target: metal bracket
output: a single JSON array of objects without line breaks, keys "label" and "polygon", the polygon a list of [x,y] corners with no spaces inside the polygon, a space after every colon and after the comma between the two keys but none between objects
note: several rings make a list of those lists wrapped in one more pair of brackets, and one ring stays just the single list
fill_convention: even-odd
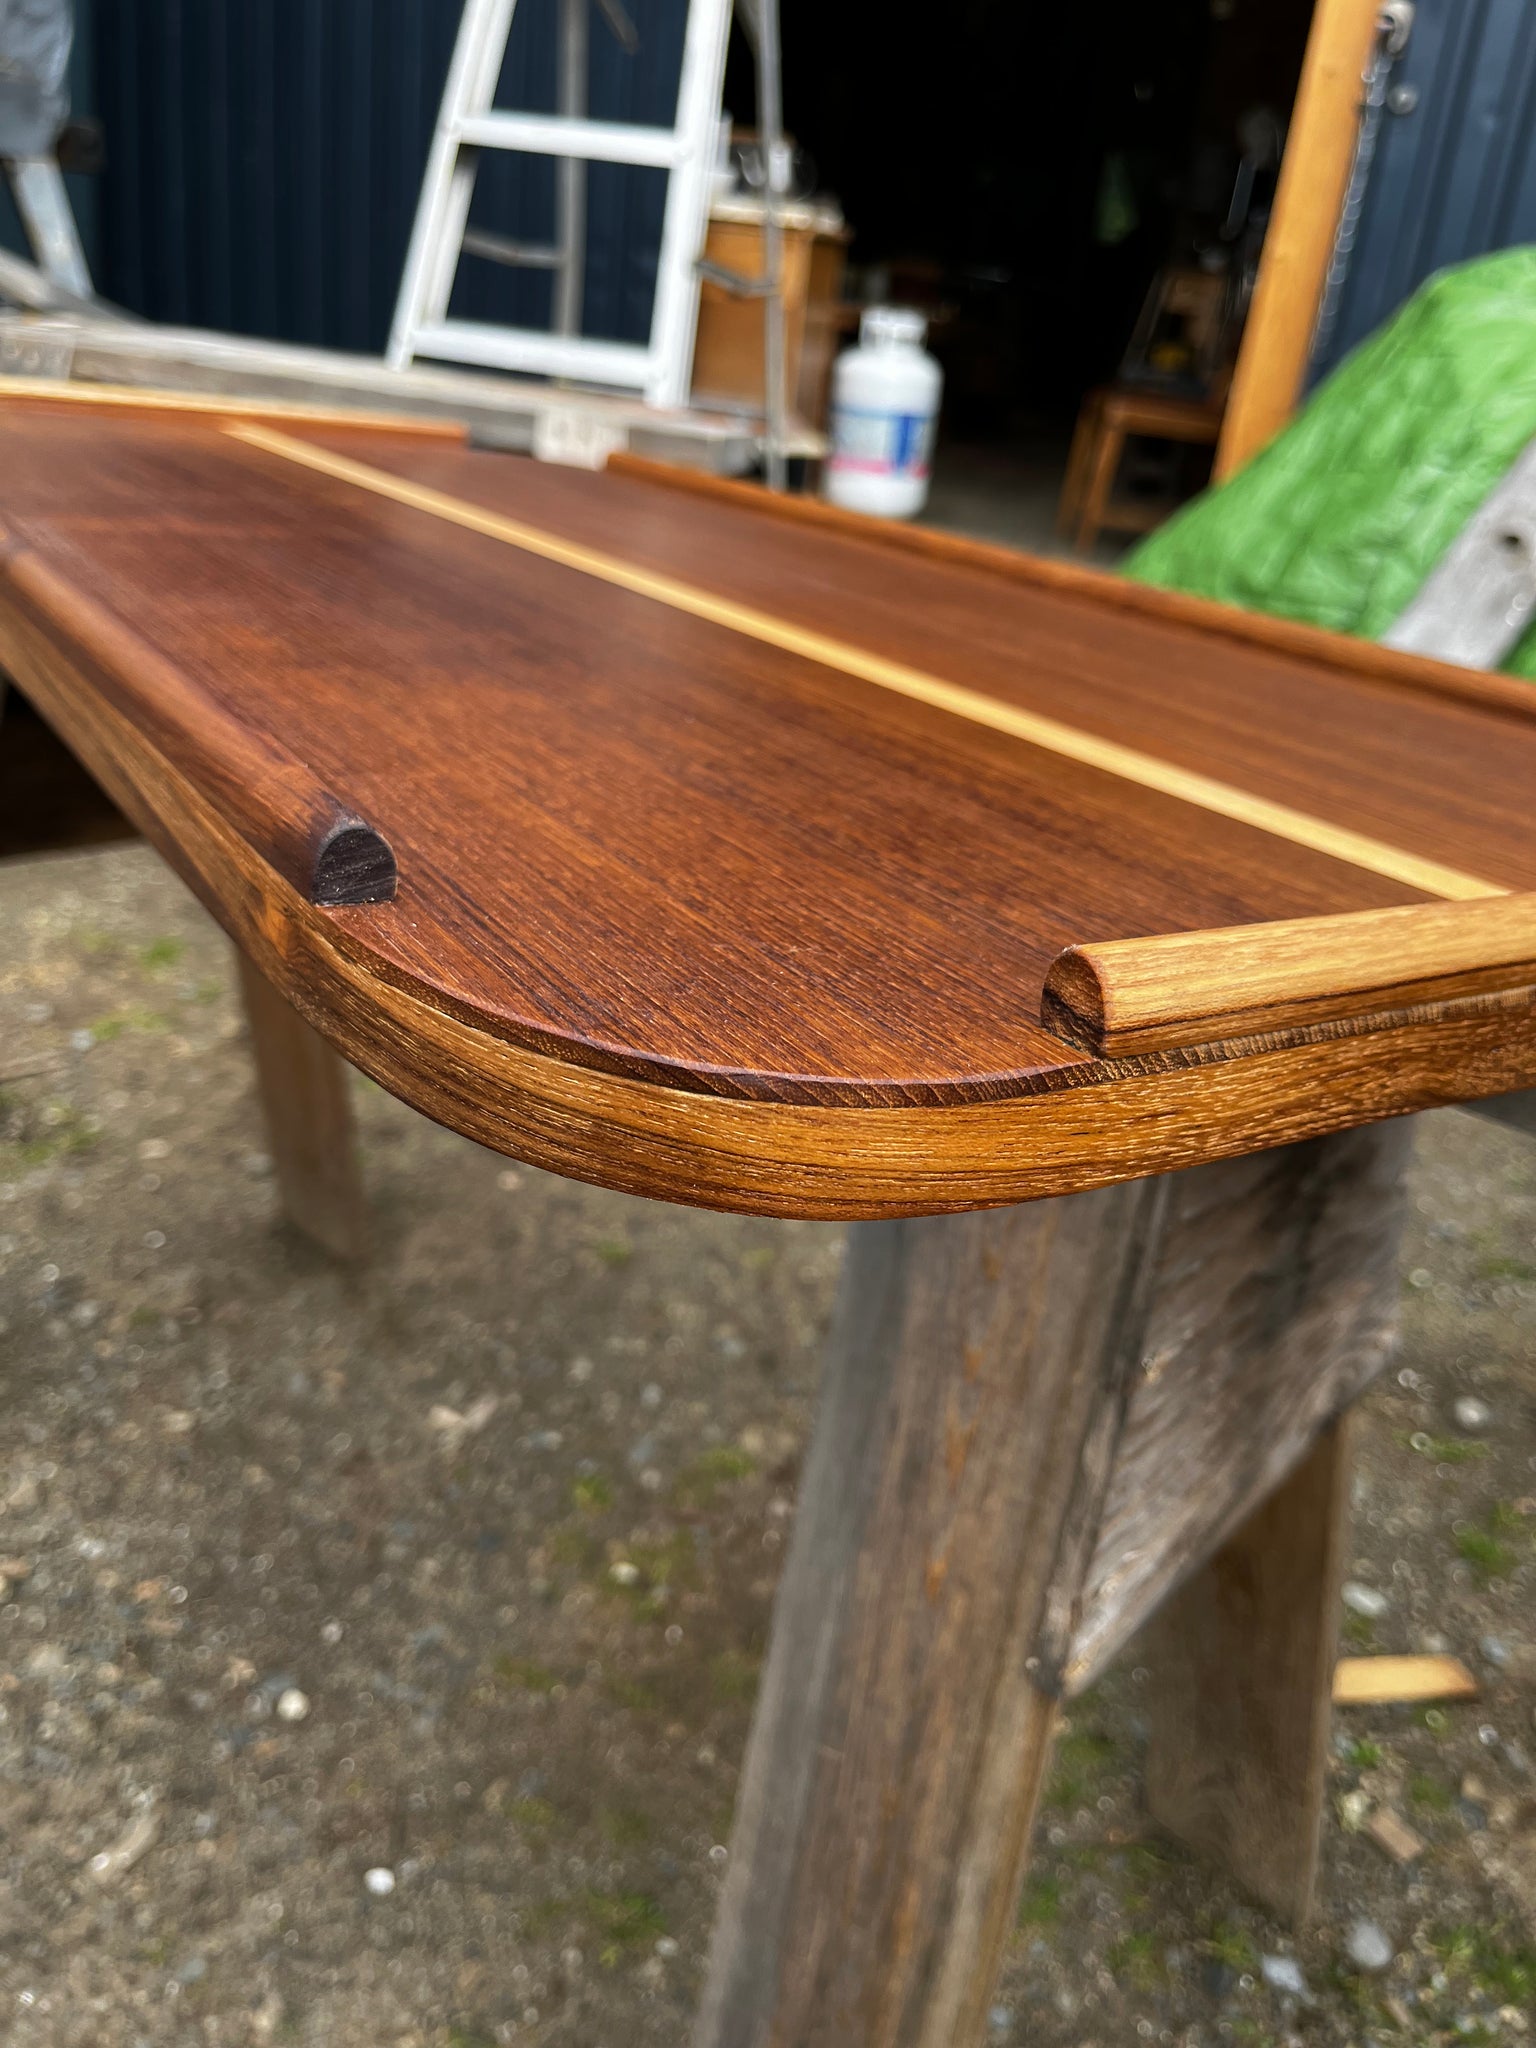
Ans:
[{"label": "metal bracket", "polygon": [[1397,57],[1406,47],[1412,32],[1415,14],[1414,0],[1385,0],[1377,15],[1377,33],[1381,40],[1382,54],[1390,59]]},{"label": "metal bracket", "polygon": [[467,253],[510,266],[537,268],[560,269],[566,261],[565,251],[551,246],[529,244],[482,229],[468,228],[463,235],[462,248]]},{"label": "metal bracket", "polygon": [[1334,244],[1315,321],[1310,352],[1314,362],[1330,343],[1350,266],[1377,149],[1382,122],[1389,105],[1391,74],[1411,35],[1415,13],[1414,0],[1386,0],[1376,15],[1375,38],[1368,65],[1363,75],[1360,120],[1353,161],[1336,228]]},{"label": "metal bracket", "polygon": [[696,270],[701,280],[714,284],[734,296],[742,298],[765,298],[775,291],[775,281],[770,277],[748,275],[701,257],[696,264]]}]

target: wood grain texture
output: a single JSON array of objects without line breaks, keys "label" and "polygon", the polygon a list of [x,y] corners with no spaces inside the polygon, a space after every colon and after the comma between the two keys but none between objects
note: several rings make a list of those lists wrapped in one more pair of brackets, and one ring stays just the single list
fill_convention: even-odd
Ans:
[{"label": "wood grain texture", "polygon": [[1290,417],[1300,394],[1358,138],[1363,78],[1376,28],[1379,0],[1316,0],[1251,306],[1246,321],[1214,468],[1217,482],[1230,475],[1269,442]]},{"label": "wood grain texture", "polygon": [[207,788],[241,828],[262,858],[312,902],[324,904],[386,902],[398,885],[393,853],[383,836],[339,801],[281,742],[232,715],[88,594],[89,578],[82,563],[58,566],[67,550],[59,544],[51,561],[14,539],[0,546],[0,580],[20,626],[68,648],[83,672]]},{"label": "wood grain texture", "polygon": [[1328,1427],[1308,1456],[1159,1615],[1140,1654],[1150,1674],[1147,1802],[1154,1819],[1195,1849],[1225,1866],[1250,1893],[1295,1926],[1310,1913],[1317,1868],[1329,1739],[1331,1690],[1349,1503],[1348,1428],[1343,1422]]},{"label": "wood grain texture", "polygon": [[1147,1616],[1258,1508],[1333,1418],[1346,1410],[1390,1360],[1396,1340],[1399,1292],[1398,1256],[1412,1128],[1383,1124],[1173,1176],[1141,1369],[1131,1386],[1064,1674],[1065,1690],[1075,1693],[1092,1683]]},{"label": "wood grain texture", "polygon": [[1286,618],[1239,609],[1202,596],[1136,581],[1064,559],[1036,555],[922,524],[882,519],[841,508],[807,495],[769,492],[764,486],[623,451],[608,457],[607,474],[705,499],[757,521],[769,519],[895,553],[978,572],[1043,593],[1081,600],[1099,610],[1174,625],[1205,638],[1215,636],[1248,648],[1301,658],[1312,668],[1381,679],[1400,689],[1426,690],[1528,721],[1536,719],[1536,689],[1520,678],[1469,671],[1462,666],[1427,657],[1404,660],[1404,651]]},{"label": "wood grain texture", "polygon": [[347,1065],[273,988],[242,952],[238,958],[242,996],[250,1031],[258,1086],[282,1209],[288,1220],[332,1255],[348,1262],[362,1258],[367,1246],[367,1211],[358,1158]]},{"label": "wood grain texture", "polygon": [[725,1888],[694,2048],[966,2048],[979,2041],[1027,1850],[1030,1824],[1048,1753],[1053,1708],[1032,1677],[1033,1652],[1095,1423],[1137,1356],[1157,1191],[1146,1184],[980,1217],[875,1225],[854,1233],[829,1345],[821,1399],[740,1790]]},{"label": "wood grain texture", "polygon": [[[614,472],[601,478],[360,437],[346,439],[344,452],[375,467],[595,549],[926,673],[963,680],[967,689],[1509,888],[1536,888],[1536,840],[1523,825],[1525,777],[1536,773],[1536,688],[1516,678],[1485,678],[1357,641],[1148,590],[1136,597],[1125,580],[1065,569],[1079,584],[1045,579],[1065,566],[1016,559],[1024,574],[909,552],[854,515],[837,541],[813,519],[759,506],[795,503],[761,492],[728,520],[723,499]],[[292,436],[343,449],[342,437],[324,431]],[[1169,931],[1215,921],[1183,919],[1161,927]]]},{"label": "wood grain texture", "polygon": [[263,428],[230,429],[247,444],[580,573],[925,705],[1026,741],[1033,747],[1090,768],[1436,896],[1465,899],[1497,892],[1498,885],[1424,856],[1092,732],[785,619],[774,613],[721,597],[693,583],[637,566],[620,556],[571,542],[525,521],[507,519],[460,497],[411,483],[376,467]]},{"label": "wood grain texture", "polygon": [[1050,968],[1045,986],[1041,1020],[1075,1045],[1109,1058],[1250,1036],[1536,985],[1536,892],[1450,906],[1429,904],[1330,918],[1290,921],[1068,949]]},{"label": "wood grain texture", "polygon": [[1380,1655],[1338,1659],[1333,1675],[1332,1698],[1335,1705],[1376,1704],[1476,1698],[1480,1692],[1476,1678],[1459,1659],[1443,1655]]},{"label": "wood grain texture", "polygon": [[[1536,1014],[1519,989],[1115,1060],[1090,1057],[1040,1026],[1039,995],[1064,945],[1390,907],[1412,889],[752,637],[289,462],[197,422],[0,408],[0,507],[11,537],[0,570],[0,657],[112,795],[155,838],[296,1009],[382,1083],[459,1130],[558,1170],[671,1199],[786,1214],[891,1216],[1013,1201],[1178,1167],[1417,1108],[1536,1084]],[[965,677],[963,687],[1312,813],[1506,889],[1536,888],[1536,842],[1527,821],[1536,725],[1326,668],[994,576],[747,514],[729,523],[711,498],[331,426],[322,441],[465,500],[512,498],[542,529],[783,616],[793,627]],[[313,913],[314,819],[362,816],[399,858],[395,901]]]},{"label": "wood grain texture", "polygon": [[1368,1120],[1511,1090],[1536,1080],[1536,1009],[1522,999],[1473,999],[1460,1016],[1402,1017],[1388,1032],[1322,1038],[1297,1048],[1250,1043],[1239,1056],[1183,1064],[1173,1055],[1069,1069],[1082,1083],[948,1109],[919,1103],[876,1115],[859,1106],[757,1102],[649,1085],[526,1049],[468,1023],[378,969],[371,911],[318,912],[256,859],[233,825],[43,640],[0,612],[0,660],[27,677],[32,696],[65,726],[84,763],[297,1009],[366,1073],[437,1120],[492,1147],[577,1178],[691,1204],[759,1213],[836,1218],[915,1215],[1035,1199],[1302,1139]]},{"label": "wood grain texture", "polygon": [[[122,518],[68,521],[58,548],[89,545],[93,591],[230,717],[295,756],[385,834],[407,875],[404,913],[372,927],[389,967],[456,1012],[534,1048],[681,1086],[776,1100],[966,1101],[1011,1088],[1014,1076],[1076,1062],[1037,1022],[1038,990],[1061,942],[1176,924],[1372,905],[1401,892],[1318,854],[1280,851],[1253,829],[1190,816],[1187,806],[748,642],[728,629],[698,621],[221,439],[208,475],[201,443],[161,431],[102,468],[97,502]],[[61,485],[38,469],[27,530],[53,556]],[[147,495],[179,505],[175,520],[152,516],[157,578],[146,581],[146,533],[131,509]],[[233,618],[226,591],[236,576],[248,601]],[[1041,934],[1042,900],[1060,939]]]}]

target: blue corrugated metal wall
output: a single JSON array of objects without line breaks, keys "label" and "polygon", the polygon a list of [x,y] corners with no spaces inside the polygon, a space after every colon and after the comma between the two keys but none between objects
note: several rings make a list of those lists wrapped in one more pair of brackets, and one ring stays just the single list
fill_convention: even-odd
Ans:
[{"label": "blue corrugated metal wall", "polygon": [[1320,375],[1402,303],[1437,268],[1485,252],[1536,239],[1536,9],[1529,0],[1418,0],[1412,36],[1392,81],[1418,93],[1412,111],[1384,115],[1355,245],[1329,340],[1312,367]]},{"label": "blue corrugated metal wall", "polygon": [[[377,353],[387,333],[461,0],[94,0],[96,107],[106,125],[109,166],[101,181],[98,288],[153,319]],[[603,165],[590,171],[584,331],[607,338],[646,339],[665,191],[664,173]],[[626,57],[592,8],[590,100],[594,118],[669,124],[674,108],[687,0],[627,0],[641,38],[638,54]],[[553,227],[553,161],[489,154],[483,160],[472,219],[506,234],[547,240]],[[553,110],[559,0],[519,0],[498,103]],[[539,326],[548,323],[550,276],[464,258],[453,304],[455,314]]]},{"label": "blue corrugated metal wall", "polygon": [[[76,108],[104,117],[109,165],[100,180],[70,179],[92,268],[104,293],[154,318],[375,352],[385,337],[461,0],[77,0]],[[1536,236],[1536,9],[1530,0],[1419,0],[1414,34],[1394,79],[1419,93],[1412,113],[1386,114],[1352,259],[1319,373],[1379,323],[1436,267]],[[662,173],[596,165],[591,172],[585,326],[588,333],[639,341],[647,331],[664,190]],[[592,8],[591,111],[602,118],[667,122],[674,102],[687,0],[628,0],[642,37],[639,55],[627,59]],[[547,160],[490,158],[483,169],[473,217],[506,233],[546,236],[553,212],[553,168]],[[501,103],[552,107],[558,0],[519,0]],[[540,325],[548,318],[548,276],[505,271],[471,258],[462,267],[455,312]],[[0,238],[20,246],[15,223],[0,217]]]}]

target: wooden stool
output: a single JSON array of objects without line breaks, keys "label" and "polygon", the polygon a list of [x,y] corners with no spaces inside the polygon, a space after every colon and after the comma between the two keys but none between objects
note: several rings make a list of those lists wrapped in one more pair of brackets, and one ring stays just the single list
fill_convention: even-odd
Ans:
[{"label": "wooden stool", "polygon": [[1143,532],[1167,515],[1163,505],[1147,506],[1113,498],[1112,493],[1127,439],[1133,436],[1215,447],[1225,408],[1225,393],[1209,398],[1183,398],[1112,384],[1089,393],[1083,404],[1073,438],[1058,508],[1057,529],[1073,538],[1080,553],[1090,550],[1102,530]]}]

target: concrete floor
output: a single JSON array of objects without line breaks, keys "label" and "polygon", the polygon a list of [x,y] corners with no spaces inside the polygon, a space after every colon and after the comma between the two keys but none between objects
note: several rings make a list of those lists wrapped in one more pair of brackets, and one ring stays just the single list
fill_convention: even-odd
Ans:
[{"label": "concrete floor", "polygon": [[932,485],[921,522],[1042,555],[1081,560],[1092,566],[1111,568],[1124,555],[1128,542],[1124,536],[1104,535],[1094,549],[1081,554],[1056,531],[1056,509],[1067,456],[1067,437],[1043,433],[991,446],[941,443],[934,461]]}]

